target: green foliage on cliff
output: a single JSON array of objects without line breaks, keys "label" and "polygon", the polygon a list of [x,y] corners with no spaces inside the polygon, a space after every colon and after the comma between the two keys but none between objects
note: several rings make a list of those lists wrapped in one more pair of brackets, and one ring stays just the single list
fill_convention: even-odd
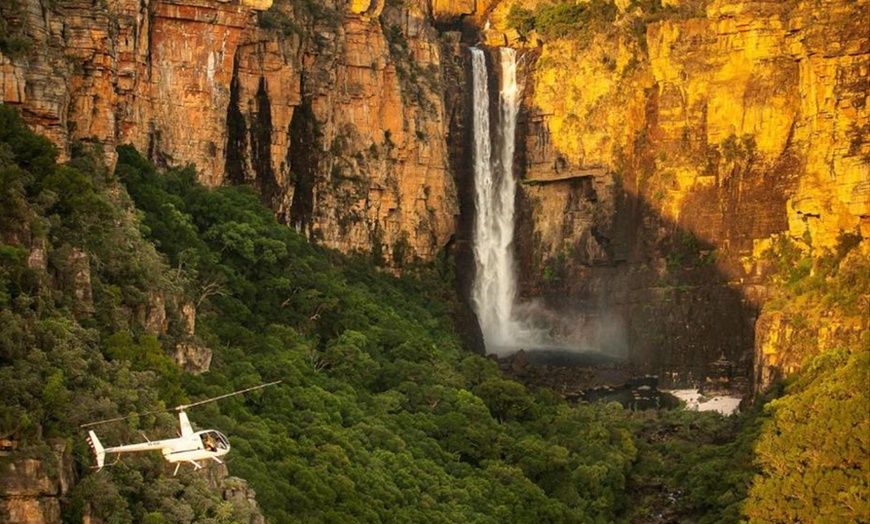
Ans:
[{"label": "green foliage on cliff", "polygon": [[[640,462],[632,469],[631,485],[650,507],[662,507],[678,516],[695,515],[699,522],[738,522],[779,523],[802,522],[870,522],[870,310],[870,260],[867,243],[859,235],[843,234],[837,247],[812,256],[807,249],[785,237],[775,240],[767,261],[772,268],[771,288],[774,295],[764,307],[765,314],[779,314],[791,333],[779,348],[783,359],[801,364],[800,370],[779,383],[751,411],[732,421],[680,420],[680,412],[645,422],[638,433]],[[671,498],[670,504],[658,504],[664,494]]]},{"label": "green foliage on cliff", "polygon": [[311,0],[275,0],[268,10],[257,12],[257,26],[274,34],[281,38],[296,37],[304,39],[310,38],[317,32],[318,28],[328,28],[334,31],[340,27],[342,15],[338,8],[330,2]]},{"label": "green foliage on cliff", "polygon": [[694,1],[663,5],[662,0],[633,0],[626,5],[619,6],[612,0],[593,0],[588,2],[543,0],[534,4],[532,10],[527,7],[528,3],[512,3],[506,17],[506,24],[508,28],[516,30],[522,38],[527,38],[534,32],[545,40],[568,39],[587,46],[596,35],[612,36],[619,34],[629,37],[637,42],[641,51],[646,50],[646,30],[648,25],[665,20],[677,20],[705,17],[707,1]]},{"label": "green foliage on cliff", "polygon": [[784,396],[770,403],[765,408],[767,419],[762,427],[755,450],[755,459],[759,472],[749,493],[745,511],[751,522],[870,522],[870,260],[867,243],[854,234],[843,234],[837,247],[812,257],[796,243],[784,238],[774,244],[771,254],[777,270],[774,277],[779,294],[764,309],[782,315],[792,330],[789,347],[783,349],[791,359],[805,360],[799,373],[787,379]]},{"label": "green foliage on cliff", "polygon": [[776,291],[765,305],[764,312],[779,314],[795,332],[791,337],[787,355],[792,362],[799,364],[818,355],[824,348],[820,347],[820,338],[832,327],[838,329],[837,337],[842,347],[854,350],[860,346],[862,333],[868,329],[868,296],[870,292],[870,264],[868,260],[866,241],[862,243],[859,234],[845,233],[840,236],[837,247],[811,255],[808,247],[782,236],[774,241],[767,255],[770,265],[774,271],[770,279]]},{"label": "green foliage on cliff", "polygon": [[770,417],[763,427],[755,451],[760,473],[753,483],[746,506],[746,513],[752,522],[870,522],[870,415],[867,410],[870,406],[870,337],[866,336],[862,347],[826,352],[811,361],[798,379],[786,388],[787,395],[772,402],[766,407]]},{"label": "green foliage on cliff", "polygon": [[605,30],[606,26],[614,22],[617,12],[616,5],[610,0],[594,0],[588,3],[565,2],[543,3],[538,4],[533,11],[516,4],[512,5],[507,17],[508,27],[517,30],[520,35],[524,37],[533,30],[547,39],[572,38],[586,37],[593,32]]},{"label": "green foliage on cliff", "polygon": [[[23,25],[26,15],[22,3],[18,0],[11,0],[0,6],[0,53],[13,60],[26,57],[32,46],[32,40],[25,34]],[[11,26],[8,20],[15,20],[17,23]]]},{"label": "green foliage on cliff", "polygon": [[[433,93],[441,93],[441,89],[437,67],[431,64],[426,67],[421,66],[416,59],[405,34],[402,25],[391,22],[397,17],[390,9],[381,16],[381,23],[388,46],[391,58],[402,87],[401,92],[404,100],[419,107],[430,117],[435,117],[435,107],[430,98]],[[417,137],[425,141],[425,134]]]},{"label": "green foliage on cliff", "polygon": [[[81,476],[92,461],[79,425],[90,421],[164,408],[161,398],[173,402],[186,398],[179,384],[180,371],[141,322],[154,307],[152,297],[177,291],[170,270],[152,245],[140,236],[134,211],[122,188],[108,178],[98,159],[83,148],[75,148],[76,158],[67,165],[56,164],[57,153],[49,141],[30,132],[10,107],[0,106],[0,335],[0,438],[14,442],[18,451],[0,456],[0,476],[15,482],[58,484],[54,476],[66,469],[53,452],[59,446],[71,451]],[[219,493],[195,476],[185,474],[173,479],[165,476],[159,458],[151,457],[135,470],[118,468],[110,474],[87,475],[65,495],[65,520],[77,523],[85,513],[105,522],[143,521],[145,513],[158,506],[200,521],[231,522],[234,514],[244,515],[245,509],[222,500]],[[171,435],[175,424],[171,416],[160,414],[101,428],[101,435],[110,443],[140,440],[136,429],[140,424],[154,434]],[[50,478],[21,480],[20,460],[30,457],[40,460]],[[187,492],[184,498],[169,497],[156,506],[151,503],[162,493]],[[127,480],[138,476],[139,486]]]}]

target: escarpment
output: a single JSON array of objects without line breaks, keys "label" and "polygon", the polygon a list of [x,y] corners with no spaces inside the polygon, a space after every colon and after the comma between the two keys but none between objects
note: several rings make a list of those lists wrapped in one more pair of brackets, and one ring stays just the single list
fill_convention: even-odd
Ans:
[{"label": "escarpment", "polygon": [[19,106],[27,122],[66,151],[77,141],[100,143],[111,163],[116,145],[129,143],[163,166],[195,164],[200,180],[208,185],[253,182],[278,215],[324,245],[347,251],[375,252],[390,266],[417,258],[430,259],[449,238],[457,211],[454,182],[448,171],[439,66],[441,60],[436,34],[429,21],[429,7],[423,3],[384,9],[383,3],[330,3],[293,6],[289,2],[249,1],[223,3],[207,0],[177,1],[115,2],[96,8],[87,1],[42,2],[34,0],[2,7],[10,44],[0,55],[0,79],[5,103]]},{"label": "escarpment", "polygon": [[783,235],[802,245],[806,253],[835,248],[843,235],[870,236],[870,156],[867,73],[870,68],[870,41],[866,33],[867,2],[789,3],[719,1],[696,5],[682,2],[656,8],[653,4],[615,5],[610,12],[585,12],[585,25],[537,27],[516,13],[532,15],[537,4],[499,4],[487,40],[526,48],[525,129],[518,249],[524,296],[544,298],[553,309],[576,313],[577,322],[593,326],[611,318],[626,333],[631,359],[649,371],[664,374],[666,383],[716,384],[723,361],[738,390],[748,386],[758,314],[767,296],[770,239]]},{"label": "escarpment", "polygon": [[[631,469],[660,491],[662,507],[682,506],[690,492],[642,472],[649,460],[638,458],[633,423],[599,432],[624,416],[571,421],[558,448],[550,435],[525,439],[522,423],[548,429],[554,423],[519,384],[502,379],[491,363],[458,350],[483,351],[486,342],[475,314],[475,163],[473,85],[489,86],[491,138],[500,132],[498,47],[510,46],[521,94],[514,141],[489,142],[492,171],[516,176],[514,235],[508,273],[518,277],[511,319],[557,343],[523,347],[509,363],[514,377],[529,376],[526,359],[534,349],[601,351],[597,372],[619,382],[651,373],[662,387],[699,387],[707,394],[757,395],[783,376],[806,372],[785,398],[809,391],[793,412],[807,412],[818,433],[805,433],[787,403],[771,404],[788,431],[766,424],[759,442],[785,442],[745,478],[774,469],[802,471],[819,457],[816,434],[856,446],[868,420],[860,411],[870,328],[870,34],[870,0],[773,1],[765,0],[485,0],[115,0],[14,0],[0,2],[0,88],[4,106],[0,110],[0,292],[5,435],[0,433],[0,522],[122,519],[111,503],[139,496],[107,490],[116,481],[84,473],[89,455],[78,424],[187,403],[180,395],[205,396],[205,387],[268,376],[290,380],[281,402],[262,402],[262,426],[243,408],[219,421],[239,429],[238,456],[253,459],[239,469],[260,493],[265,515],[345,521],[368,503],[382,520],[424,509],[446,521],[473,520],[466,508],[503,516],[501,500],[522,501],[534,522],[541,514],[513,491],[524,484],[533,496],[567,494],[579,519],[612,521],[632,506]],[[189,497],[154,463],[148,474],[166,481],[158,503],[200,506],[204,515],[262,523],[254,492],[222,466],[205,477],[188,476]],[[542,384],[568,396],[570,375],[548,370]],[[323,251],[308,242],[366,256],[380,269]],[[603,406],[546,403],[548,411],[593,413]],[[481,47],[486,72],[471,74],[469,46]],[[622,450],[616,455],[599,446],[602,467],[588,460],[595,439]],[[750,480],[738,489],[711,501],[741,504]],[[406,269],[421,279],[392,288],[392,274]],[[119,437],[161,421],[134,417]],[[835,461],[862,480],[868,478],[851,458]],[[809,476],[804,484],[854,495],[867,491],[832,488]],[[26,126],[49,138],[68,165],[55,165],[55,149]],[[133,468],[117,485],[141,486]],[[437,261],[437,271],[417,271],[416,261]],[[798,456],[789,428],[807,441]],[[732,448],[709,471],[733,461]],[[432,455],[444,471],[432,477]],[[841,424],[830,431],[828,412]]]}]

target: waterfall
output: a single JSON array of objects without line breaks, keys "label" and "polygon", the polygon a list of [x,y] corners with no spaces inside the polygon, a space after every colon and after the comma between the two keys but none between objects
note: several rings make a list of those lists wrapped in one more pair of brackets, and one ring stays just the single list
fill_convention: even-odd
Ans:
[{"label": "waterfall", "polygon": [[513,171],[513,158],[518,104],[515,51],[507,48],[500,49],[501,80],[499,97],[498,142],[495,156],[491,137],[486,63],[484,51],[472,47],[475,198],[476,215],[474,233],[474,251],[476,270],[472,293],[472,298],[488,351],[497,353],[518,345],[522,329],[513,317],[512,312],[516,289],[516,277],[512,247],[514,231],[514,202],[516,186]]},{"label": "waterfall", "polygon": [[522,348],[528,350],[553,349],[561,351],[598,352],[617,358],[625,357],[628,353],[626,324],[621,317],[608,312],[552,311],[538,301],[522,302],[515,301],[517,284],[513,245],[515,213],[516,182],[513,163],[521,88],[517,83],[516,51],[506,48],[499,49],[500,80],[497,113],[491,119],[486,56],[482,49],[472,48],[474,202],[476,210],[473,237],[475,272],[472,288],[472,305],[478,317],[487,352],[503,355]]}]

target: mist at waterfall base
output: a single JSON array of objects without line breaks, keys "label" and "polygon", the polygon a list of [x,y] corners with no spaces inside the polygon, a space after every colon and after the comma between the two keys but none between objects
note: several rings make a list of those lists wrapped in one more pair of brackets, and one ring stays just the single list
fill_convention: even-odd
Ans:
[{"label": "mist at waterfall base", "polygon": [[618,360],[628,355],[625,324],[619,316],[597,312],[553,312],[537,302],[516,303],[516,271],[513,253],[516,183],[513,164],[518,116],[522,89],[517,80],[516,50],[499,48],[499,92],[496,119],[491,119],[486,54],[482,49],[471,48],[472,65],[475,201],[474,248],[475,276],[472,288],[472,302],[479,321],[487,352],[503,356],[522,350],[586,355],[595,360]]},{"label": "mist at waterfall base", "polygon": [[[555,359],[564,358],[567,362],[600,364],[623,360],[628,357],[628,340],[626,323],[620,315],[603,311],[586,312],[574,311],[555,311],[548,308],[538,301],[514,304],[512,312],[514,333],[512,339],[504,339],[506,343],[491,347],[487,346],[487,351],[502,356],[513,353],[521,349],[527,351],[548,351]],[[571,352],[578,354],[575,358],[570,357]],[[560,352],[568,355],[559,356]]]}]

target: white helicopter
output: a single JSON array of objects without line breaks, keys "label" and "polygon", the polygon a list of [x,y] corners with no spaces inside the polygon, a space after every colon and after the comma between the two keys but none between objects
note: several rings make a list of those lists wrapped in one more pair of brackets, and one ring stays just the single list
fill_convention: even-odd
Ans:
[{"label": "white helicopter", "polygon": [[[278,384],[279,380],[208,399],[162,411],[144,413],[151,414],[174,410],[179,412],[180,437],[151,441],[146,438],[146,442],[110,447],[104,447],[93,430],[88,430],[88,440],[97,462],[93,469],[100,470],[105,466],[105,458],[107,454],[119,454],[123,453],[160,450],[166,462],[177,464],[173,475],[176,475],[182,463],[190,463],[197,471],[204,466],[199,462],[210,459],[222,464],[220,458],[230,452],[230,443],[222,433],[213,429],[194,431],[186,413],[188,408],[258,389]],[[134,415],[121,417],[83,424],[83,428],[126,419]]]}]

